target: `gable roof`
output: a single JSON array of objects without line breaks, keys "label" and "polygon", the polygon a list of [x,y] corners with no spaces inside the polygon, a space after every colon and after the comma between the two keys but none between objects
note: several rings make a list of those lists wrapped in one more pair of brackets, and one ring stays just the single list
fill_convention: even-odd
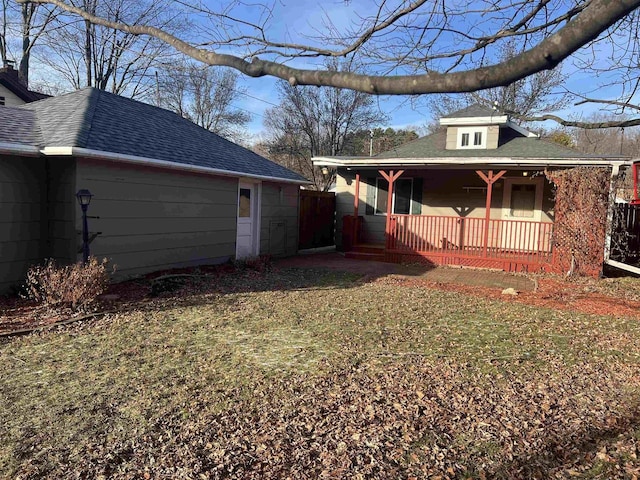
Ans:
[{"label": "gable roof", "polygon": [[629,161],[629,157],[617,155],[589,155],[567,147],[535,137],[526,136],[507,125],[500,127],[499,142],[497,149],[446,149],[446,130],[442,129],[435,133],[412,141],[372,157],[317,157],[313,159],[315,165],[348,166],[395,166],[400,165],[415,166],[442,166],[487,165],[514,166],[525,165],[542,167],[546,166],[607,165],[614,163],[625,163]]},{"label": "gable roof", "polygon": [[[136,159],[149,160],[165,166],[179,165],[205,171],[257,178],[275,179],[299,183],[308,183],[302,176],[255,153],[223,138],[167,110],[92,88],[85,89],[13,108],[10,112],[0,110],[0,122],[9,122],[16,128],[0,129],[0,141],[36,145],[42,148],[45,154],[71,154],[82,156],[103,157],[117,160]],[[17,125],[31,121],[39,130],[39,137],[35,130],[29,134],[17,129]],[[21,111],[19,115],[14,115],[16,110]]]},{"label": "gable roof", "polygon": [[18,76],[18,71],[9,66],[7,66],[0,68],[0,84],[2,85],[22,100],[28,103],[50,97],[48,95],[29,90],[20,80]]}]

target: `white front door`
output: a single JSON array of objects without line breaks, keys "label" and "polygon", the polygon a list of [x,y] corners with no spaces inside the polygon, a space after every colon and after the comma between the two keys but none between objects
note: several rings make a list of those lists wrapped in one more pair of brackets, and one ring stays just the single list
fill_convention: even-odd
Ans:
[{"label": "white front door", "polygon": [[239,182],[238,199],[237,228],[236,253],[236,259],[241,259],[256,256],[258,252],[257,248],[258,244],[257,232],[258,188],[257,184]]}]

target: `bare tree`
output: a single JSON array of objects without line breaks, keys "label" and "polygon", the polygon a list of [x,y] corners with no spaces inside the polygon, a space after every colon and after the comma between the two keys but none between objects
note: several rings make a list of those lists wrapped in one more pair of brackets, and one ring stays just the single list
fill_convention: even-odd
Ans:
[{"label": "bare tree", "polygon": [[[217,11],[201,2],[191,3],[175,0],[175,5],[198,17],[198,25],[210,25],[210,32],[199,32],[197,41],[179,37],[166,30],[146,23],[137,24],[96,14],[62,0],[16,0],[54,4],[93,23],[137,35],[149,35],[168,43],[179,51],[209,65],[228,66],[254,78],[269,75],[288,81],[292,85],[324,85],[355,90],[378,95],[405,95],[471,92],[510,84],[538,72],[553,69],[568,57],[594,67],[598,48],[590,48],[598,42],[610,42],[606,50],[624,45],[615,59],[621,69],[618,81],[626,86],[617,99],[584,98],[588,102],[594,101],[631,103],[638,83],[637,57],[638,53],[637,19],[640,0],[561,0],[509,1],[479,0],[472,2],[445,2],[434,0],[378,0],[366,14],[362,13],[351,28],[336,27],[327,19],[323,28],[301,42],[292,41],[288,30],[284,39],[272,38],[272,23],[278,18],[274,13],[277,3],[252,5],[252,17],[247,17],[244,2],[234,1],[222,3]],[[334,72],[318,67],[313,59],[342,57],[369,65],[374,73]],[[528,48],[505,61],[498,61],[495,48],[514,39]],[[307,68],[300,68],[287,61],[293,58],[313,62]]]},{"label": "bare tree", "polygon": [[[119,94],[125,94],[132,97],[142,97],[149,94],[155,86],[155,68],[160,60],[168,53],[168,45],[152,37],[142,37],[115,29],[93,24],[87,20],[80,20],[75,16],[66,15],[61,17],[48,36],[48,50],[41,60],[60,73],[63,78],[75,89],[89,86]],[[101,15],[115,22],[126,21],[132,24],[146,23],[172,31],[176,29],[175,19],[170,15],[165,1],[154,2],[149,0],[134,2],[123,0],[80,0],[81,7],[95,15]]]},{"label": "bare tree", "polygon": [[9,0],[0,0],[0,8],[2,9],[0,22],[0,60],[4,66],[8,60],[7,53],[7,35],[8,31],[9,11]]},{"label": "bare tree", "polygon": [[[494,106],[501,111],[516,112],[520,119],[559,110],[566,107],[569,101],[569,93],[562,87],[566,79],[563,74],[560,66],[550,70],[545,70],[518,80],[510,84],[470,93],[454,95],[442,95],[430,96],[428,100],[428,106],[436,119],[474,103],[478,103],[487,106]],[[499,61],[505,61],[519,54],[515,39],[503,44],[499,49]]]},{"label": "bare tree", "polygon": [[0,8],[2,9],[0,21],[0,59],[4,65],[10,59],[8,41],[12,35],[21,39],[19,48],[20,56],[18,71],[19,77],[25,85],[29,86],[29,69],[32,50],[36,44],[46,33],[47,28],[56,17],[58,13],[54,7],[30,3],[24,3],[19,6],[8,0],[0,0]]},{"label": "bare tree", "polygon": [[[321,169],[312,166],[311,157],[319,155],[339,155],[343,153],[350,137],[362,130],[386,121],[386,116],[376,109],[374,98],[361,92],[336,88],[294,87],[286,82],[280,82],[277,87],[280,99],[280,104],[266,112],[264,123],[271,137],[268,143],[271,158],[297,171],[313,182],[315,189],[326,190],[333,181],[333,175],[323,175]],[[341,69],[334,60],[327,68],[338,73]]]},{"label": "bare tree", "polygon": [[184,63],[174,65],[167,69],[159,82],[158,99],[158,104],[174,111],[180,115],[205,128],[224,137],[237,142],[243,137],[243,128],[251,119],[251,114],[232,105],[243,94],[243,89],[238,86],[238,73],[228,69],[220,70]]}]

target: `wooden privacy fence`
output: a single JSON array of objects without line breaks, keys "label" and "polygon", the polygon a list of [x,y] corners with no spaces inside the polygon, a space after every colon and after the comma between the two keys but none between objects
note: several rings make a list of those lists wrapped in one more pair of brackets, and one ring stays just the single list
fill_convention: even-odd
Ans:
[{"label": "wooden privacy fence", "polygon": [[640,264],[640,204],[636,205],[625,203],[619,203],[614,205],[610,258],[614,260],[632,264]]},{"label": "wooden privacy fence", "polygon": [[335,193],[314,191],[312,190],[300,190],[299,238],[299,249],[304,249],[315,248],[334,245],[336,198]]}]

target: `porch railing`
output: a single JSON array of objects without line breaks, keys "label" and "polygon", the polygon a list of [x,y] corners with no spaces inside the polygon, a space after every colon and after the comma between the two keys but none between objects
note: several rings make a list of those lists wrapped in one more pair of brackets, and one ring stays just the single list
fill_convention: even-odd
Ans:
[{"label": "porch railing", "polygon": [[390,219],[390,233],[387,237],[386,249],[401,253],[440,253],[489,258],[510,258],[536,263],[551,261],[553,223],[515,220],[489,220],[487,241],[485,245],[485,218],[473,218],[419,215],[392,215]]}]

